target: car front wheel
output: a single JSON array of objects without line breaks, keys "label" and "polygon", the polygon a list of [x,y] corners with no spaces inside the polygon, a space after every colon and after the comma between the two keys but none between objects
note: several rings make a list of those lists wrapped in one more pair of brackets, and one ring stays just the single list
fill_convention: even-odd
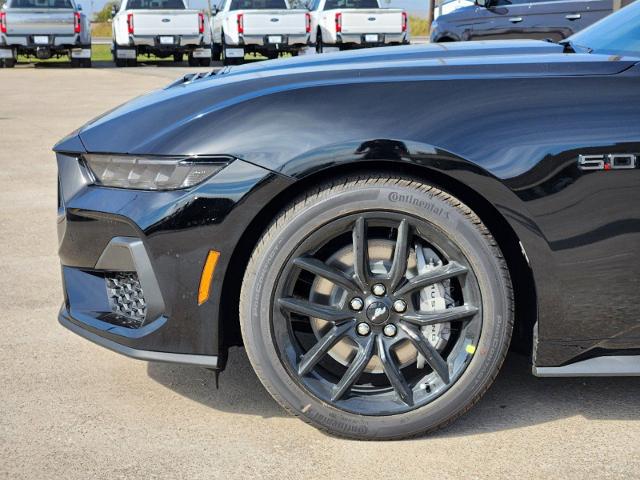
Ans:
[{"label": "car front wheel", "polygon": [[493,381],[506,355],[513,325],[512,289],[507,266],[493,237],[474,212],[456,198],[432,186],[409,179],[382,175],[363,178],[350,178],[318,188],[288,206],[269,227],[255,249],[246,270],[241,295],[240,315],[243,338],[251,362],[265,387],[288,411],[321,429],[341,436],[365,439],[393,439],[414,436],[450,423],[476,403]]}]

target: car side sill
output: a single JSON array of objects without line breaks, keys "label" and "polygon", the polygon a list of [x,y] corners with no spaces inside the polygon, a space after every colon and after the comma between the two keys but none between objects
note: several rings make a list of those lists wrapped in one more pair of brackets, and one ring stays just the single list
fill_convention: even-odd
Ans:
[{"label": "car side sill", "polygon": [[640,376],[640,355],[634,356],[608,356],[596,357],[589,359],[558,367],[545,367],[533,366],[532,371],[535,376],[542,377],[584,377],[607,376]]},{"label": "car side sill", "polygon": [[138,360],[193,365],[215,369],[219,369],[219,356],[214,356],[186,354],[140,350],[119,344],[113,341],[99,336],[73,323],[62,315],[59,315],[59,321],[61,325],[84,338],[110,350]]}]

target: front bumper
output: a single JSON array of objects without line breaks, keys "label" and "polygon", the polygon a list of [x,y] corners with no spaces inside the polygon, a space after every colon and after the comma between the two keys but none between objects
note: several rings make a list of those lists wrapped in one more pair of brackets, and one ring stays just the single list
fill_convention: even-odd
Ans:
[{"label": "front bumper", "polygon": [[[134,358],[203,365],[213,368],[223,368],[225,355],[220,334],[221,303],[223,280],[238,241],[251,219],[265,202],[259,192],[279,177],[267,170],[236,159],[207,181],[193,189],[159,192],[106,188],[92,185],[90,174],[77,155],[58,153],[59,185],[57,226],[65,301],[59,316],[60,323],[92,341]],[[198,289],[205,259],[211,249],[221,253],[215,272],[208,301],[198,306]],[[241,206],[249,211],[232,215]]]}]

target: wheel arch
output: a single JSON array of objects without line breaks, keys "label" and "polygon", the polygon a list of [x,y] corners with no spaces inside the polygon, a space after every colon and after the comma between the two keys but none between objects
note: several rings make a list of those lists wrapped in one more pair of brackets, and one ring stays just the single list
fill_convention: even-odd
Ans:
[{"label": "wheel arch", "polygon": [[460,41],[456,39],[449,35],[443,35],[434,40],[434,43],[440,43],[451,42]]},{"label": "wheel arch", "polygon": [[534,278],[519,238],[509,223],[493,204],[475,189],[455,178],[437,169],[413,163],[403,164],[400,171],[396,162],[385,160],[363,160],[356,162],[339,164],[313,172],[291,184],[272,198],[255,216],[244,232],[232,254],[229,263],[239,267],[228,270],[222,284],[220,315],[224,320],[220,322],[221,336],[224,348],[243,344],[240,333],[238,309],[242,279],[253,250],[277,213],[298,196],[318,186],[341,177],[360,175],[365,176],[373,173],[408,176],[433,185],[454,196],[472,208],[491,232],[498,243],[508,265],[514,289],[515,319],[512,345],[517,351],[528,354],[532,354],[534,326],[537,320],[537,298]]}]

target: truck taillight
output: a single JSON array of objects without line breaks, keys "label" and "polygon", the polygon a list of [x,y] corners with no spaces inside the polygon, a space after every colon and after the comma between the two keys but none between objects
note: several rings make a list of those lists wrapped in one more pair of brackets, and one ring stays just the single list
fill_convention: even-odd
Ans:
[{"label": "truck taillight", "polygon": [[342,30],[342,13],[336,13],[335,18],[335,26],[336,32],[341,32]]},{"label": "truck taillight", "polygon": [[310,13],[306,13],[305,15],[306,23],[306,33],[310,33],[311,29],[311,17]]},{"label": "truck taillight", "polygon": [[80,33],[81,31],[81,16],[79,12],[75,12],[74,15],[74,32],[76,33]]},{"label": "truck taillight", "polygon": [[128,33],[130,34],[134,34],[134,22],[133,13],[128,13],[127,17],[127,21]]},{"label": "truck taillight", "polygon": [[408,21],[407,14],[406,12],[402,12],[402,32],[406,32],[407,30]]},{"label": "truck taillight", "polygon": [[243,14],[238,14],[237,17],[237,25],[238,33],[240,34],[244,34]]},{"label": "truck taillight", "polygon": [[205,22],[204,15],[201,11],[198,15],[198,19],[199,33],[202,34],[204,33],[204,26]]},{"label": "truck taillight", "polygon": [[7,32],[6,13],[7,12],[0,12],[0,32],[6,34]]}]

